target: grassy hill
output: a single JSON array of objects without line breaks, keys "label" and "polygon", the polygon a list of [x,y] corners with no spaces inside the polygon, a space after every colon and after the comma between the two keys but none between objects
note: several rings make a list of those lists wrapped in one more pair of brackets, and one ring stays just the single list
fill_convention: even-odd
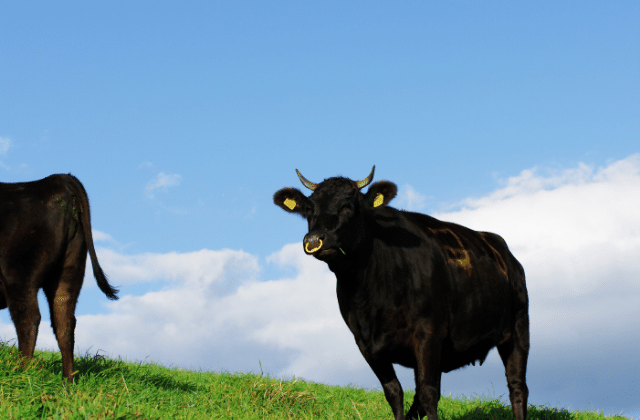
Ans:
[{"label": "grassy hill", "polygon": [[[296,380],[284,381],[256,374],[200,372],[172,369],[149,363],[130,363],[120,360],[111,360],[99,355],[87,355],[75,358],[76,384],[70,385],[61,376],[62,365],[59,352],[37,352],[33,361],[26,367],[21,365],[17,348],[0,343],[0,418],[5,419],[199,419],[392,419],[391,411],[381,392],[348,387],[336,387]],[[439,413],[442,420],[460,420],[513,419],[510,408],[495,400],[487,399],[465,400],[442,398],[439,405]],[[575,412],[530,406],[528,419],[565,420],[581,420],[612,419],[599,413]],[[409,391],[405,394],[406,410],[413,399],[413,393]]]}]

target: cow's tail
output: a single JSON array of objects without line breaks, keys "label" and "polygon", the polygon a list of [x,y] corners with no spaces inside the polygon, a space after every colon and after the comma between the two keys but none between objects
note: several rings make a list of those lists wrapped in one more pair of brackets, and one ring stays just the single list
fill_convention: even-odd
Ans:
[{"label": "cow's tail", "polygon": [[77,214],[83,230],[87,247],[90,257],[93,270],[94,276],[101,291],[111,300],[117,300],[118,289],[111,286],[108,281],[106,276],[99,264],[93,241],[90,218],[89,200],[86,191],[80,181],[74,176],[69,174],[76,199],[78,208],[73,211]]}]

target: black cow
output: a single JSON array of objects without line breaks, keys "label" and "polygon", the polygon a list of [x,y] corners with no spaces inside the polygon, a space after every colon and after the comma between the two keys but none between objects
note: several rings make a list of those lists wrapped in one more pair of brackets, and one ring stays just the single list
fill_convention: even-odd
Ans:
[{"label": "black cow", "polygon": [[33,356],[41,317],[36,294],[42,288],[48,301],[51,317],[51,323],[62,355],[63,375],[69,382],[73,381],[73,358],[75,319],[74,313],[84,276],[88,250],[97,284],[109,299],[117,300],[117,290],[110,285],[98,262],[92,238],[88,197],[83,186],[77,178],[71,175],[57,174],[38,181],[23,183],[0,183],[0,310],[8,307],[17,332],[19,349],[24,359],[29,361]]},{"label": "black cow", "polygon": [[381,383],[396,420],[405,419],[402,388],[396,376],[392,363],[414,368],[416,388],[415,398],[406,418],[426,417],[431,420],[437,420],[437,405],[441,392],[441,374],[478,361],[482,364],[491,348],[497,347],[505,367],[513,414],[517,420],[525,420],[527,405],[526,367],[529,348],[528,299],[523,268],[510,252],[504,240],[496,234],[474,231],[459,225],[440,221],[427,215],[394,209],[386,205],[397,193],[396,185],[387,181],[375,182],[364,195],[360,190],[373,180],[375,165],[369,176],[358,182],[342,177],[329,178],[318,184],[310,183],[296,170],[302,183],[314,192],[307,198],[296,188],[283,188],[274,194],[274,203],[288,212],[298,214],[307,219],[309,230],[303,241],[305,252],[326,263],[337,279],[337,296],[342,316],[351,331],[362,354]]}]

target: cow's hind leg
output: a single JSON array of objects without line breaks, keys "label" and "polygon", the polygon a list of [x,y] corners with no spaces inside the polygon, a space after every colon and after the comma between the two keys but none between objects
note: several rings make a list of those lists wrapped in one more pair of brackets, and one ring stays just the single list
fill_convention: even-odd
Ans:
[{"label": "cow's hind leg", "polygon": [[29,287],[22,288],[16,287],[5,290],[7,303],[12,320],[15,326],[18,340],[18,346],[23,358],[26,360],[32,359],[34,353],[41,316],[38,305],[37,296],[38,289]]},{"label": "cow's hind leg", "polygon": [[528,316],[525,312],[516,322],[516,327],[513,335],[508,341],[498,346],[498,350],[504,365],[509,391],[513,414],[516,420],[522,420],[526,419],[528,393],[529,393],[526,383],[526,370],[529,347],[529,327]]},{"label": "cow's hind leg", "polygon": [[80,258],[69,258],[67,264],[61,271],[58,281],[54,281],[45,285],[44,290],[49,305],[51,317],[51,324],[59,346],[61,353],[63,368],[63,375],[69,382],[73,382],[73,353],[75,340],[74,333],[76,324],[75,309],[77,301],[83,281],[86,261],[86,249]]}]

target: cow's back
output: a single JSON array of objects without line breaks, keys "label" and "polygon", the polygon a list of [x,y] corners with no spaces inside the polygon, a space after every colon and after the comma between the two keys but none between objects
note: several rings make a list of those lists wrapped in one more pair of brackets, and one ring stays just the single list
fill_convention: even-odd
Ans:
[{"label": "cow's back", "polygon": [[67,243],[81,227],[79,221],[79,205],[68,185],[74,180],[70,175],[53,175],[41,180],[23,183],[0,183],[0,267],[3,273],[20,276],[15,270],[28,270],[36,260],[49,260],[53,264],[63,258]]}]

